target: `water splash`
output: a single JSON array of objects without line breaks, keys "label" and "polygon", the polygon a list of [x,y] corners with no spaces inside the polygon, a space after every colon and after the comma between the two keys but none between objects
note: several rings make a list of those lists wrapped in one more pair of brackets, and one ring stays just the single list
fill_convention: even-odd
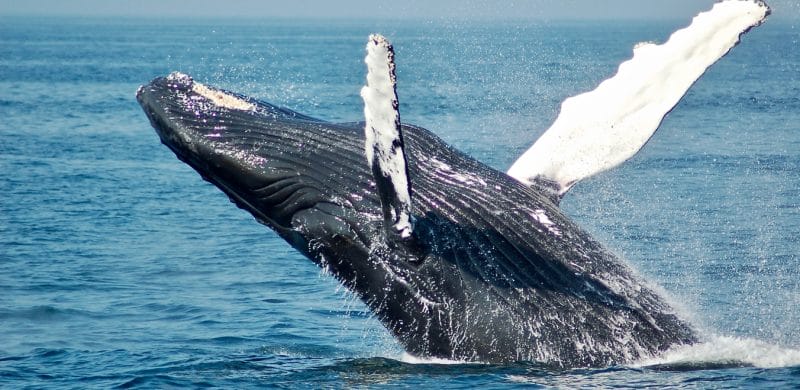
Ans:
[{"label": "water splash", "polygon": [[453,360],[440,358],[427,358],[417,357],[405,352],[397,359],[403,363],[414,364],[428,364],[449,365],[472,364],[484,364],[486,363],[470,362],[457,360]]},{"label": "water splash", "polygon": [[676,348],[657,358],[643,360],[631,365],[635,367],[679,367],[698,368],[712,366],[752,366],[762,368],[772,368],[800,366],[800,349],[794,349],[782,347],[751,338],[745,338],[715,335],[711,337],[707,341],[693,345]]}]

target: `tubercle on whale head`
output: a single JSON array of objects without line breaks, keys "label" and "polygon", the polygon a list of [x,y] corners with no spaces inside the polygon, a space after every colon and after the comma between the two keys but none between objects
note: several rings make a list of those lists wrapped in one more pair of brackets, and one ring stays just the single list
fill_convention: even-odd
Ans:
[{"label": "tubercle on whale head", "polygon": [[[187,75],[175,72],[164,78],[158,78],[137,91],[137,98],[163,143],[171,149],[179,159],[193,167],[203,178],[224,190],[239,206],[260,214],[255,216],[260,220],[266,221],[277,229],[290,229],[291,213],[280,213],[277,206],[286,199],[285,192],[292,195],[281,182],[298,182],[292,178],[302,177],[291,162],[280,157],[293,149],[299,149],[303,146],[294,143],[291,134],[281,134],[280,120],[274,120],[275,130],[262,126],[251,127],[257,104],[221,90],[212,89],[194,81]],[[308,190],[302,198],[310,201],[320,194]],[[276,111],[275,116],[282,113]]]},{"label": "tubercle on whale head", "polygon": [[[255,105],[231,95],[229,96],[222,91],[212,90],[195,81],[189,76],[178,72],[174,72],[165,78],[156,79],[151,84],[138,88],[137,99],[164,143],[178,155],[184,162],[197,164],[214,161],[220,164],[226,161],[231,164],[239,164],[241,168],[258,169],[264,165],[264,158],[247,150],[235,148],[224,140],[224,134],[231,130],[229,125],[217,119],[225,110],[235,110],[248,111],[243,109],[248,104],[254,109]],[[227,99],[224,105],[219,103],[222,99]]]},{"label": "tubercle on whale head", "polygon": [[[244,111],[255,110],[257,106],[252,102],[228,92],[214,88],[209,87],[201,83],[197,82],[189,75],[181,72],[175,71],[164,77],[168,85],[178,89],[182,89],[188,92],[190,90],[207,99],[215,105],[219,107]],[[137,90],[137,98],[143,90],[144,86],[140,86]]]}]

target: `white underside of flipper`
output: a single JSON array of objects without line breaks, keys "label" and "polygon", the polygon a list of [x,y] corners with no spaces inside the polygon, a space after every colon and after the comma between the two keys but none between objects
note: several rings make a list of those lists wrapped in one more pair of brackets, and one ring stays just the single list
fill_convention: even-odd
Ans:
[{"label": "white underside of flipper", "polygon": [[763,22],[770,10],[763,1],[745,0],[724,0],[715,4],[711,10],[698,14],[689,26],[673,33],[665,44],[642,43],[634,47],[633,58],[621,64],[616,75],[602,82],[595,90],[566,99],[562,104],[560,114],[553,124],[511,167],[507,173],[526,185],[543,184],[554,191],[558,200],[578,181],[621,164],[636,154],[653,135],[666,115],[704,72],[739,42],[740,35]]}]

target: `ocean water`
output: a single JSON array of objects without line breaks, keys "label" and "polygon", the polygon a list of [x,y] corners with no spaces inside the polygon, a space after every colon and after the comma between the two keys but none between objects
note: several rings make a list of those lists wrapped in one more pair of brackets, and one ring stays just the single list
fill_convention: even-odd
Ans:
[{"label": "ocean water", "polygon": [[418,360],[406,355],[359,301],[181,162],[161,144],[133,97],[138,85],[177,69],[199,80],[333,121],[358,120],[363,112],[358,92],[364,80],[363,49],[368,33],[380,31],[395,43],[402,119],[431,129],[453,145],[503,171],[553,121],[564,98],[592,88],[629,57],[638,41],[661,41],[688,21],[634,22],[368,22],[35,18],[1,18],[0,23],[0,388],[316,387],[645,387],[799,387],[800,377],[800,93],[800,31],[791,22],[772,20],[746,35],[741,45],[714,67],[691,90],[640,154],[623,166],[579,184],[561,203],[566,212],[637,269],[703,330],[704,343],[643,362],[604,369],[553,370],[536,362],[496,365]]}]

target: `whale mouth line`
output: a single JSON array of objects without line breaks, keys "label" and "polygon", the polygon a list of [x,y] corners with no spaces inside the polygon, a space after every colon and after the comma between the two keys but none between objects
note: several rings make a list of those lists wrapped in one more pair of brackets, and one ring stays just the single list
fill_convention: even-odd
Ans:
[{"label": "whale mouth line", "polygon": [[[179,159],[197,171],[204,180],[218,187],[237,204],[245,206],[247,211],[251,212],[257,221],[281,233],[289,232],[291,229],[281,225],[276,221],[269,217],[249,201],[234,190],[223,180],[209,170],[197,164],[189,154],[182,150],[172,142],[169,142],[162,138],[162,144],[166,145]],[[158,131],[159,135],[162,136],[162,131]]]}]

